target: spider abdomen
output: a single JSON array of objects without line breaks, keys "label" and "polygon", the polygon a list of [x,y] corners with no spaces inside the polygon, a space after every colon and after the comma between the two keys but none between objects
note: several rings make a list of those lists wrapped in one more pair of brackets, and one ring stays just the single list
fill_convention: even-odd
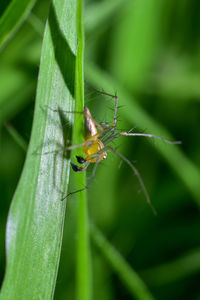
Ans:
[{"label": "spider abdomen", "polygon": [[99,151],[103,149],[104,148],[104,144],[98,139],[96,139],[92,141],[92,144],[87,146],[87,145],[83,147],[83,150],[85,154],[85,159],[91,163],[95,163],[104,159],[107,157],[107,153],[104,151],[99,153]]}]

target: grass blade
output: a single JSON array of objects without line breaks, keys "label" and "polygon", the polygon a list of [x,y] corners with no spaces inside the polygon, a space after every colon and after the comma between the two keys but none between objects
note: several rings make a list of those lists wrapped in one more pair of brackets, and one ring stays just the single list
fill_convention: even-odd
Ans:
[{"label": "grass blade", "polygon": [[21,71],[16,70],[13,68],[5,68],[1,66],[0,75],[1,86],[0,91],[1,95],[0,102],[0,123],[2,123],[10,118],[14,116],[26,105],[29,100],[30,103],[32,94],[35,89],[35,83],[30,81],[25,74]]},{"label": "grass blade", "polygon": [[200,249],[198,248],[196,249],[190,250],[189,252],[176,259],[152,268],[141,272],[142,277],[143,277],[152,285],[163,285],[171,283],[177,280],[181,280],[183,278],[189,277],[189,276],[199,272],[200,268]]},{"label": "grass blade", "polygon": [[[91,267],[90,262],[89,239],[88,218],[87,205],[86,192],[84,191],[78,194],[78,199],[79,203],[78,206],[77,233],[78,237],[77,242],[77,300],[87,300],[91,299]],[[83,5],[82,0],[77,0],[77,32],[78,46],[77,50],[76,71],[76,87],[75,91],[76,95],[76,111],[83,111],[84,93],[83,61],[84,55],[84,45],[83,18]],[[74,144],[78,144],[84,140],[80,140],[80,133],[83,133],[83,118],[81,124],[80,120],[80,116],[76,115],[75,129]],[[84,187],[86,184],[85,172],[78,174],[77,179],[77,186]],[[76,150],[76,155],[80,155],[83,156],[82,149],[80,149],[78,154]]]},{"label": "grass blade", "polygon": [[11,39],[14,34],[19,27],[26,18],[30,12],[36,1],[37,0],[12,0],[3,14],[0,19],[0,49],[4,46],[9,39]]},{"label": "grass blade", "polygon": [[27,143],[25,141],[12,125],[9,123],[5,123],[4,125],[8,132],[19,147],[26,152],[27,150]]},{"label": "grass blade", "polygon": [[123,13],[116,26],[115,29],[112,48],[111,63],[111,68],[114,72],[116,76],[129,90],[138,89],[142,87],[153,64],[155,59],[155,57],[159,50],[160,35],[162,18],[161,17],[163,6],[163,2],[158,2],[154,0],[137,0],[135,1],[125,1],[124,9]]},{"label": "grass blade", "polygon": [[102,234],[99,229],[95,228],[97,227],[93,225],[91,225],[91,234],[94,241],[96,245],[110,264],[115,271],[116,271],[120,278],[122,280],[129,290],[133,297],[135,297],[139,300],[151,300],[155,299],[153,297],[148,290],[144,283],[137,274],[128,264],[120,254],[116,250],[105,238]]},{"label": "grass blade", "polygon": [[121,9],[124,4],[124,0],[112,0],[108,1],[104,0],[104,1],[92,3],[87,9],[86,12],[85,24],[85,28],[87,32],[95,31],[97,28],[101,28],[102,24],[108,26],[109,22],[115,13],[116,13]]},{"label": "grass blade", "polygon": [[[65,116],[47,109],[46,104],[50,107],[66,110],[74,109],[74,89],[76,44],[76,3],[72,0],[66,0],[60,1],[53,1],[45,31],[43,45],[37,91],[35,113],[31,139],[24,168],[10,209],[7,226],[6,241],[7,266],[3,286],[1,292],[0,299],[49,299],[53,297],[60,255],[66,201],[60,201],[67,188],[67,184],[69,180],[69,157],[63,160],[63,145],[67,139],[71,140],[71,130],[72,118],[70,114]],[[62,127],[64,116],[69,127]],[[57,155],[44,153],[57,151]]]}]

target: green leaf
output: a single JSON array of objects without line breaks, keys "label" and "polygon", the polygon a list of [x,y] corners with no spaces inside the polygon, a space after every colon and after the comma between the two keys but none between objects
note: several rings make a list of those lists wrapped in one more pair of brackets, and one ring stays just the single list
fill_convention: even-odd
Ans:
[{"label": "green leaf", "polygon": [[152,300],[154,299],[144,283],[136,272],[132,269],[131,268],[121,255],[117,251],[106,239],[102,234],[98,228],[97,228],[93,225],[91,225],[91,231],[92,237],[96,245],[110,264],[111,266],[117,273],[120,278],[124,283],[128,289],[132,296],[139,300]]},{"label": "green leaf", "polygon": [[[90,259],[89,238],[89,233],[88,216],[87,207],[86,192],[84,191],[79,194],[79,198],[77,224],[78,235],[77,242],[77,300],[87,300],[91,299],[92,294],[91,289],[91,263]],[[84,87],[84,68],[83,64],[84,54],[84,43],[83,20],[83,7],[82,0],[77,0],[77,30],[78,46],[77,50],[76,71],[76,104],[76,111],[83,111]],[[80,115],[76,114],[75,130],[76,134],[74,137],[74,144],[80,144],[80,137],[83,132],[83,126],[84,124],[80,122]],[[81,172],[77,178],[77,186],[82,187],[86,186],[85,172]],[[79,152],[81,155],[82,157],[82,152]]]},{"label": "green leaf", "polygon": [[156,54],[159,53],[161,29],[162,28],[163,20],[161,17],[163,8],[163,2],[154,0],[137,0],[133,1],[125,2],[122,16],[114,29],[113,36],[112,50],[110,60],[110,64],[116,78],[126,86],[130,90],[139,89],[143,86],[145,81],[148,77],[148,74],[155,60]]},{"label": "green leaf", "polygon": [[65,156],[64,147],[68,141],[71,145],[73,114],[64,113],[63,110],[75,110],[74,92],[77,42],[76,23],[76,2],[72,0],[53,0],[44,36],[37,91],[34,119],[30,143],[23,171],[11,205],[8,219],[6,237],[6,247],[7,263],[6,272],[1,292],[0,299],[49,299],[53,297],[60,256],[66,201],[60,201],[67,192],[67,186],[69,181],[70,161],[69,155]]},{"label": "green leaf", "polygon": [[172,261],[169,261],[165,263],[144,271],[140,273],[147,281],[149,284],[154,285],[163,285],[168,284],[175,281],[192,275],[199,272],[200,268],[200,249],[198,249],[200,248],[194,249]]},{"label": "green leaf", "polygon": [[0,88],[1,95],[0,102],[0,123],[1,123],[16,115],[26,104],[32,100],[31,97],[33,92],[35,88],[35,83],[28,78],[21,70],[17,70],[13,68],[9,68],[1,67],[0,74],[1,87]]},{"label": "green leaf", "polygon": [[36,1],[37,0],[12,0],[1,17],[0,20],[0,48],[2,48],[6,43],[10,39],[11,39],[14,34],[19,27],[26,18],[30,12]]},{"label": "green leaf", "polygon": [[124,0],[112,0],[108,1],[104,0],[105,1],[91,3],[91,5],[87,8],[86,12],[85,23],[85,29],[89,32],[97,30],[101,28],[105,25],[108,26],[109,22],[113,16],[114,15],[119,11],[124,3]]},{"label": "green leaf", "polygon": [[27,144],[26,142],[17,131],[10,123],[6,123],[5,126],[9,134],[12,136],[13,140],[15,140],[16,144],[18,144],[20,148],[26,152],[27,150]]}]

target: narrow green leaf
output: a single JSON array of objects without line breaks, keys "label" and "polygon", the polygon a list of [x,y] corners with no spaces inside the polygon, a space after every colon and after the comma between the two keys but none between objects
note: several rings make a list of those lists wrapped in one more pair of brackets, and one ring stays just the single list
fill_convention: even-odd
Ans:
[{"label": "narrow green leaf", "polygon": [[108,261],[112,267],[117,273],[121,280],[122,280],[129,290],[133,297],[136,297],[136,299],[143,300],[153,300],[154,298],[151,294],[147,288],[145,284],[140,278],[138,274],[132,269],[120,254],[106,239],[102,234],[99,229],[95,228],[97,227],[93,225],[91,225],[91,234],[94,241],[96,245]]},{"label": "narrow green leaf", "polygon": [[168,284],[171,282],[182,279],[198,272],[199,272],[200,268],[200,249],[199,248],[193,250],[186,254],[180,257],[173,261],[171,261],[141,272],[142,277],[146,279],[149,284],[154,285],[161,285]]},{"label": "narrow green leaf", "polygon": [[[84,191],[78,194],[79,200],[77,227],[78,232],[77,247],[77,300],[87,300],[91,299],[91,267],[89,245],[88,213],[87,209],[87,205],[86,192]],[[75,91],[76,95],[76,111],[83,111],[84,95],[84,68],[83,64],[84,52],[84,43],[83,20],[83,5],[82,0],[77,0],[77,40],[78,46],[77,50],[76,71],[76,87]],[[74,137],[74,144],[80,143],[80,137],[83,137],[83,123],[80,122],[80,115],[76,114],[75,130],[76,134]],[[78,174],[77,179],[77,186],[82,188],[86,185],[85,172]],[[79,149],[80,154],[82,157],[82,149]]]},{"label": "narrow green leaf", "polygon": [[111,18],[112,17],[117,13],[124,3],[124,0],[113,0],[107,1],[106,0],[99,2],[95,2],[89,6],[88,7],[86,11],[85,24],[85,28],[88,32],[96,30],[97,26],[99,28],[101,28],[103,23],[103,25],[108,25]]},{"label": "narrow green leaf", "polygon": [[0,71],[0,78],[1,84],[0,91],[1,95],[0,100],[0,124],[16,115],[21,109],[26,106],[26,104],[32,100],[31,96],[35,89],[35,82],[30,82],[29,78],[27,78],[25,73],[21,71],[17,70],[13,68],[8,68],[2,67]]},{"label": "narrow green leaf", "polygon": [[159,74],[154,75],[153,79],[156,84],[160,83],[159,93],[166,98],[171,98],[172,100],[173,101],[178,99],[179,100],[188,102],[192,100],[200,101],[200,88],[199,84],[200,78],[199,74],[196,72],[191,72],[187,71],[183,70],[185,71],[178,71],[174,73],[172,72],[167,72]]},{"label": "narrow green leaf", "polygon": [[[76,2],[72,0],[53,0],[48,21],[45,30],[38,83],[34,120],[31,139],[23,171],[9,213],[6,236],[6,247],[7,263],[6,272],[0,296],[0,300],[9,299],[52,299],[54,292],[59,261],[65,212],[66,201],[60,201],[67,192],[67,186],[69,179],[69,156],[64,157],[64,147],[67,141],[71,143],[72,114],[66,114],[61,110],[74,110],[74,95],[75,67],[77,40],[76,31]],[[54,112],[51,108],[59,110],[59,112]]]},{"label": "narrow green leaf", "polygon": [[11,39],[14,34],[19,27],[26,18],[30,12],[36,1],[37,0],[12,0],[2,16],[1,15],[0,22],[0,48],[2,48],[6,43],[9,39]]},{"label": "narrow green leaf", "polygon": [[161,18],[163,6],[163,1],[149,0],[136,0],[134,1],[129,1],[128,5],[124,5],[123,13],[117,25],[113,34],[112,53],[110,58],[112,71],[115,75],[129,90],[140,89],[144,83],[145,80],[158,52],[160,45],[161,24],[162,18]]},{"label": "narrow green leaf", "polygon": [[12,125],[10,123],[6,123],[5,126],[8,132],[12,137],[15,141],[17,145],[18,144],[20,148],[26,152],[27,150],[27,143],[25,141]]}]

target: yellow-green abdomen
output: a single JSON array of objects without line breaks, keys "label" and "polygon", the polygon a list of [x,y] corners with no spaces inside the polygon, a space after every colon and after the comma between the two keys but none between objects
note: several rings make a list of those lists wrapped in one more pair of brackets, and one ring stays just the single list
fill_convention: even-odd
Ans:
[{"label": "yellow-green abdomen", "polygon": [[92,140],[92,145],[88,146],[84,146],[83,149],[83,150],[85,154],[85,159],[91,163],[95,163],[100,161],[106,158],[107,157],[107,153],[104,151],[100,153],[97,153],[104,148],[104,144],[98,139],[97,139],[93,141]]}]

